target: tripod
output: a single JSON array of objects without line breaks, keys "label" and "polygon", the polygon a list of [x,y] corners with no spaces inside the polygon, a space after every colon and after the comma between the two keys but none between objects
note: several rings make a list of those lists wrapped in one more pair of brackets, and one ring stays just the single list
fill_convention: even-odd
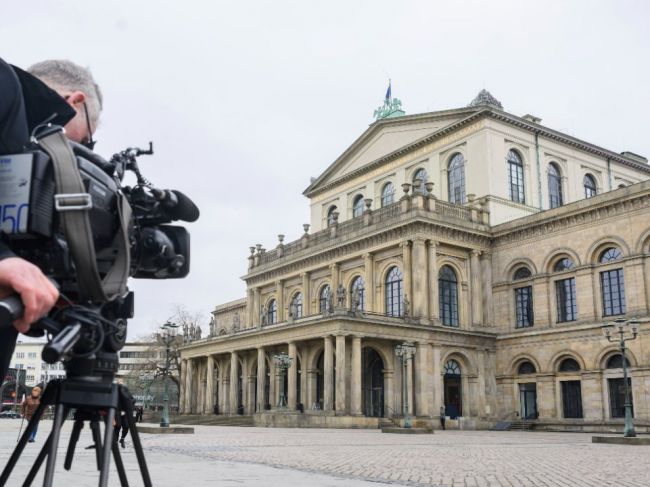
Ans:
[{"label": "tripod", "polygon": [[[55,412],[52,430],[31,468],[23,485],[30,487],[43,462],[47,458],[43,487],[52,487],[58,445],[62,425],[71,409],[75,408],[73,428],[65,457],[64,468],[70,471],[76,445],[85,422],[89,422],[95,446],[97,468],[100,473],[99,487],[107,487],[110,459],[112,454],[122,487],[129,486],[116,438],[113,434],[113,420],[124,411],[130,429],[138,463],[145,487],[151,487],[152,485],[133,414],[133,399],[127,388],[121,385],[85,377],[70,379],[56,379],[49,382],[43,394],[41,402],[20,439],[0,477],[0,487],[5,485],[23,450],[31,433],[35,429],[47,405],[55,405]],[[99,411],[106,411],[104,440],[102,445],[99,421],[103,419]]]}]

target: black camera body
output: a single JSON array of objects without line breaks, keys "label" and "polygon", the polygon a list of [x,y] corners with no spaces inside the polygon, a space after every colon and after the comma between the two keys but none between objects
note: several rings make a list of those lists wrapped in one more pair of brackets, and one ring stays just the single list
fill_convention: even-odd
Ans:
[{"label": "black camera body", "polygon": [[[79,205],[87,206],[99,273],[103,275],[112,267],[115,257],[114,239],[120,228],[117,206],[118,192],[124,193],[134,212],[128,226],[131,260],[130,276],[137,278],[155,279],[182,278],[189,274],[190,254],[190,237],[185,228],[166,224],[177,219],[196,220],[198,211],[187,197],[177,192],[157,189],[148,184],[139,184],[134,187],[121,187],[121,180],[125,170],[132,169],[137,155],[149,152],[131,149],[115,155],[109,162],[82,146],[73,144],[79,171],[86,194],[79,197]],[[76,272],[66,241],[59,228],[59,211],[68,211],[58,205],[52,161],[44,151],[35,148],[19,154],[0,156],[0,229],[14,252],[37,266],[61,286],[61,291],[73,297],[78,295]],[[178,194],[185,205],[178,216]]]}]

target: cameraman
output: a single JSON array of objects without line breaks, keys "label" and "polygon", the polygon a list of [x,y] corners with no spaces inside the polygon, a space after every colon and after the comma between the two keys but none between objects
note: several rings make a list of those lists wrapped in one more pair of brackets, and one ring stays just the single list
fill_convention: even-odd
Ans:
[{"label": "cameraman", "polygon": [[[96,128],[102,104],[101,92],[89,71],[68,61],[45,61],[32,66],[33,76],[0,60],[0,147],[0,154],[8,154],[22,151],[33,128],[54,115],[53,123],[64,124],[68,138],[93,148],[92,135]],[[24,333],[28,331],[31,324],[47,314],[57,301],[59,293],[38,267],[14,255],[4,243],[0,240],[0,298],[15,293],[19,294],[25,308],[23,317],[14,322],[14,327],[0,327],[0,380],[5,377],[10,361],[18,331]]]}]

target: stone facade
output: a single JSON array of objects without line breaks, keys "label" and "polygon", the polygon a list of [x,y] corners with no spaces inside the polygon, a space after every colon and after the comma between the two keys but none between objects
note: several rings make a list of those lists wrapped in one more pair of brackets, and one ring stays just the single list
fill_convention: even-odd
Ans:
[{"label": "stone facade", "polygon": [[[650,428],[650,363],[649,348],[650,271],[650,169],[644,159],[631,153],[618,154],[541,126],[535,116],[516,117],[489,103],[461,109],[382,120],[376,122],[304,192],[311,199],[312,221],[301,238],[268,251],[260,245],[250,248],[246,298],[216,307],[209,337],[185,345],[181,351],[181,413],[255,414],[261,425],[376,427],[380,418],[401,418],[406,409],[418,425],[437,426],[442,407],[455,427],[486,428],[501,420],[528,419],[548,428],[603,429],[620,427],[621,368],[616,363],[617,348],[603,336],[602,325],[617,318],[638,318],[639,333],[628,349],[635,418],[641,428]],[[395,355],[396,345],[413,342],[415,354],[405,362]],[[286,352],[293,362],[286,372],[276,366],[275,355]],[[462,186],[453,163],[462,160]],[[594,183],[594,192],[588,194],[587,175]],[[388,181],[396,192],[386,199]],[[520,166],[509,163],[513,150]],[[560,175],[553,181],[550,166]]]}]

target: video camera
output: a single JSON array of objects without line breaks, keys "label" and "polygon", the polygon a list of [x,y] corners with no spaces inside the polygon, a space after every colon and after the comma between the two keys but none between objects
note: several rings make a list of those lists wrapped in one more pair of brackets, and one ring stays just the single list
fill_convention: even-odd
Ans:
[{"label": "video camera", "polygon": [[[126,277],[153,279],[182,278],[188,274],[190,261],[190,235],[183,226],[168,225],[177,220],[192,222],[199,218],[199,210],[189,198],[179,191],[159,189],[141,175],[136,157],[153,154],[152,143],[148,149],[129,148],[116,154],[108,161],[81,145],[65,140],[60,127],[46,126],[33,135],[31,145],[23,153],[0,156],[0,228],[13,252],[38,266],[48,277],[57,283],[61,292],[69,301],[41,320],[31,333],[41,336],[45,330],[53,337],[43,351],[43,359],[50,364],[65,358],[68,375],[102,376],[107,380],[112,378],[117,370],[117,353],[126,341],[126,319],[133,317],[133,293],[126,288]],[[73,159],[66,171],[57,154],[67,144],[68,159]],[[136,183],[132,186],[122,186],[125,174],[130,171],[135,175]],[[79,177],[78,189],[70,191],[70,180]]]}]

